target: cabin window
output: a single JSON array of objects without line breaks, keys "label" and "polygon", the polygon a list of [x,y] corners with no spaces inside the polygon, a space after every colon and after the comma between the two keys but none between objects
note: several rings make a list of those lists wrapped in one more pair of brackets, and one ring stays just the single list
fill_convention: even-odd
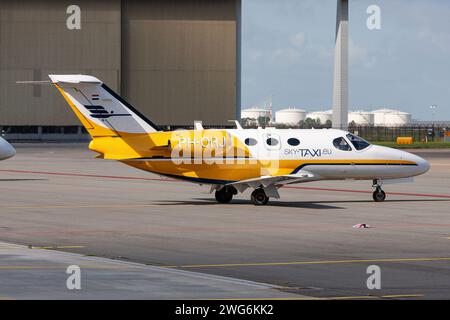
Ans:
[{"label": "cabin window", "polygon": [[288,144],[291,146],[298,146],[300,144],[300,140],[296,138],[291,138],[287,140]]},{"label": "cabin window", "polygon": [[258,143],[256,139],[251,138],[247,138],[246,140],[245,138],[245,144],[248,146],[254,146],[258,144],[256,143]]},{"label": "cabin window", "polygon": [[276,146],[280,143],[279,142],[277,139],[273,138],[269,138],[266,140],[266,144],[269,146]]},{"label": "cabin window", "polygon": [[334,139],[333,144],[337,149],[344,151],[351,151],[352,149],[351,147],[343,137],[339,137],[339,138]]},{"label": "cabin window", "polygon": [[362,150],[370,146],[370,143],[359,137],[349,133],[348,135],[347,133],[347,137],[351,143],[352,143],[356,150]]}]

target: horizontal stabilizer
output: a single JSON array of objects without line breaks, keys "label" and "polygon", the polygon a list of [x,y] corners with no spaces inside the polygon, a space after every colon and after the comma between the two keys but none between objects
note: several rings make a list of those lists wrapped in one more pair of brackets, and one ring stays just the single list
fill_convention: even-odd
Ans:
[{"label": "horizontal stabilizer", "polygon": [[22,84],[39,85],[51,85],[52,83],[51,81],[47,80],[40,80],[38,81],[16,81],[17,84]]},{"label": "horizontal stabilizer", "polygon": [[95,83],[100,84],[103,82],[98,79],[98,78],[91,76],[87,75],[83,75],[79,74],[81,75],[49,75],[49,76],[52,81],[52,83],[70,83],[74,84],[83,83]]}]

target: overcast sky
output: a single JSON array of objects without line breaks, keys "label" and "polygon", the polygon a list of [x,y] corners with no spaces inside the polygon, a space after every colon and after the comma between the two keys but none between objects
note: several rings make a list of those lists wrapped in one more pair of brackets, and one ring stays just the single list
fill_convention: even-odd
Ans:
[{"label": "overcast sky", "polygon": [[[368,110],[382,106],[396,108],[412,113],[414,119],[431,120],[430,104],[439,105],[434,118],[450,120],[450,0],[350,0],[350,34],[349,101],[350,109]],[[292,106],[308,110],[331,109],[333,61],[336,7],[336,0],[243,0],[242,47],[242,108],[264,105],[265,98],[273,94],[274,109]],[[368,7],[373,4],[381,7],[381,30],[369,30],[366,25]]]}]

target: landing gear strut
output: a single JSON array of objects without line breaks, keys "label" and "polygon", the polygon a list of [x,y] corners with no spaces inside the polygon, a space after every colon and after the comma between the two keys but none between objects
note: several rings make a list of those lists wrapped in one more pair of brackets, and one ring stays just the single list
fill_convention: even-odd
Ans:
[{"label": "landing gear strut", "polygon": [[216,191],[215,193],[215,197],[217,201],[217,202],[225,204],[231,202],[233,195],[237,195],[237,191],[234,187],[230,186],[226,186],[221,189]]},{"label": "landing gear strut", "polygon": [[375,202],[384,202],[386,198],[386,193],[382,190],[380,181],[378,180],[374,180],[373,183],[373,187],[375,187],[376,188],[373,194],[373,198]]},{"label": "landing gear strut", "polygon": [[269,198],[266,194],[264,190],[261,188],[254,190],[251,195],[251,200],[254,205],[258,206],[262,206],[267,204],[269,200]]}]

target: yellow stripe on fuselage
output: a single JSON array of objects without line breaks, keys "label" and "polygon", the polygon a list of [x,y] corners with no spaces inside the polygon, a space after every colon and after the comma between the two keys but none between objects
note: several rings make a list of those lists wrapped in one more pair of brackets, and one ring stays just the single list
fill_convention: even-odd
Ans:
[{"label": "yellow stripe on fuselage", "polygon": [[190,159],[185,163],[179,164],[170,159],[160,160],[156,159],[151,161],[139,160],[134,160],[122,161],[123,163],[139,169],[165,175],[188,178],[201,179],[224,181],[237,181],[250,179],[265,176],[279,176],[292,174],[298,168],[305,165],[341,165],[345,164],[366,165],[372,164],[377,165],[417,165],[414,162],[401,160],[376,160],[372,159],[362,160],[351,159],[339,160],[261,160],[256,161],[251,159],[241,160],[226,160],[218,159],[218,161],[222,160],[222,163],[215,163],[211,164],[203,163],[192,163],[195,161]]}]

